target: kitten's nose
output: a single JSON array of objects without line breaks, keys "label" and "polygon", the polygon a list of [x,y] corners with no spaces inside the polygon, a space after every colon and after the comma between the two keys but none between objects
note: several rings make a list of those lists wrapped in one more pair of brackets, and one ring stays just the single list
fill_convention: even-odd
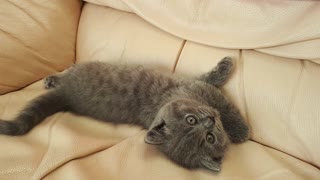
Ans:
[{"label": "kitten's nose", "polygon": [[214,124],[214,121],[212,119],[208,118],[202,123],[205,128],[212,128]]}]

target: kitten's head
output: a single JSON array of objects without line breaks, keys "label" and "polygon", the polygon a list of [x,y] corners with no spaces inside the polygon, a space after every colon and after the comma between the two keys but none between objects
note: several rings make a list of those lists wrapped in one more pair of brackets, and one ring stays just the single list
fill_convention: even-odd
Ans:
[{"label": "kitten's head", "polygon": [[145,142],[155,145],[171,159],[177,163],[187,168],[203,168],[215,171],[220,171],[221,160],[229,142],[228,136],[224,130],[220,118],[219,112],[213,108],[197,101],[185,99],[179,99],[170,102],[163,106],[158,113],[145,138]]}]

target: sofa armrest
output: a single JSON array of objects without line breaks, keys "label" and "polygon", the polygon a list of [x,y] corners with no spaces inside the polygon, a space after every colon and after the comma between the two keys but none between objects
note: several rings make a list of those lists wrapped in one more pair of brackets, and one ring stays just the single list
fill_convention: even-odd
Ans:
[{"label": "sofa armrest", "polygon": [[48,1],[39,0],[33,1],[5,0],[0,2],[0,10],[1,8],[0,18],[0,94],[2,94],[19,89],[36,81],[54,72],[63,70],[72,64],[75,58],[75,45],[78,22],[81,8],[81,1],[77,0],[66,0]]}]

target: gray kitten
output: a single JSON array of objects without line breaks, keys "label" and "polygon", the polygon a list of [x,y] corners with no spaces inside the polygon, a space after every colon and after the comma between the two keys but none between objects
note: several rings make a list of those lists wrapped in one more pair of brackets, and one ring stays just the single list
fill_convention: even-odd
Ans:
[{"label": "gray kitten", "polygon": [[190,169],[203,168],[219,172],[222,158],[230,141],[234,143],[241,143],[248,139],[248,127],[238,111],[218,88],[224,84],[232,70],[233,64],[231,58],[227,57],[220,61],[213,70],[197,78],[191,79],[175,77],[161,73],[151,69],[147,69],[140,66],[115,65],[99,62],[94,62],[78,65],[69,69],[66,73],[46,77],[45,84],[46,88],[51,89],[45,94],[31,101],[17,117],[11,121],[0,120],[0,134],[16,136],[25,134],[47,117],[57,112],[66,111],[81,115],[88,116],[99,120],[116,123],[126,123],[140,125],[148,129],[145,142],[154,145],[176,163]]}]

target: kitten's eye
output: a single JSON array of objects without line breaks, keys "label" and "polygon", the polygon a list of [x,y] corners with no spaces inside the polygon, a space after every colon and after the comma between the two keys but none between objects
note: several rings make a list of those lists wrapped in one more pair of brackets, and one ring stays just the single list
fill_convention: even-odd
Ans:
[{"label": "kitten's eye", "polygon": [[209,132],[206,136],[206,141],[212,144],[215,142],[215,137],[210,133]]},{"label": "kitten's eye", "polygon": [[197,120],[195,116],[189,115],[186,117],[186,121],[190,124],[193,125],[197,123]]}]

